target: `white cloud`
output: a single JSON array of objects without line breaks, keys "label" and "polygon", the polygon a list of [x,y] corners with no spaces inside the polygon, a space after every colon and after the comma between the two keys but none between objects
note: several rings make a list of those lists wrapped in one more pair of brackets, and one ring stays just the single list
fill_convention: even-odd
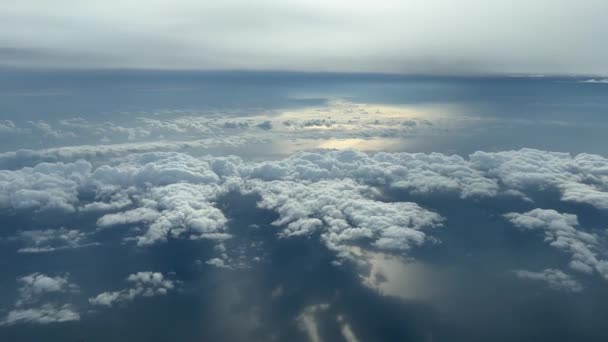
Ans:
[{"label": "white cloud", "polygon": [[61,304],[55,303],[57,295],[74,292],[78,291],[78,286],[69,282],[68,276],[51,276],[40,273],[33,273],[17,279],[20,285],[18,298],[15,303],[15,307],[10,310],[5,318],[0,321],[0,325],[10,325],[22,323],[31,323],[46,324],[58,322],[75,321],[80,320],[80,315],[71,304]]},{"label": "white cloud", "polygon": [[144,207],[143,207],[112,214],[107,214],[98,219],[97,226],[101,228],[105,228],[117,225],[121,225],[137,223],[144,222],[152,222],[158,218],[160,214],[156,210]]},{"label": "white cloud", "polygon": [[530,190],[542,190],[548,188],[554,188],[562,192],[562,200],[574,202],[586,203],[601,209],[608,209],[608,159],[601,156],[588,154],[580,154],[573,157],[567,153],[550,152],[531,149],[521,149],[523,150],[491,153],[487,152],[476,152],[470,156],[471,167],[483,172],[485,177],[495,178],[501,181],[507,189],[519,190],[524,193]]},{"label": "white cloud", "polygon": [[218,186],[197,185],[174,184],[155,188],[144,195],[144,200],[149,205],[153,205],[157,211],[157,216],[151,223],[145,233],[137,238],[137,244],[144,245],[166,240],[170,236],[176,238],[182,236],[192,239],[202,239],[223,240],[230,237],[226,230],[227,219],[219,209],[215,208],[212,202],[221,190]]},{"label": "white cloud", "polygon": [[570,267],[575,270],[585,273],[592,273],[594,270],[608,280],[608,261],[600,259],[597,254],[597,251],[602,249],[599,239],[596,235],[584,232],[578,229],[579,223],[576,215],[572,214],[560,213],[554,210],[540,209],[535,209],[525,213],[511,213],[505,214],[505,217],[518,227],[525,230],[538,230],[544,233],[545,240],[550,246],[570,254],[571,258]]},{"label": "white cloud", "polygon": [[589,79],[581,82],[582,83],[600,84],[608,84],[608,79]]},{"label": "white cloud", "polygon": [[0,208],[9,208],[19,210],[57,210],[67,212],[76,211],[74,206],[78,201],[78,187],[91,171],[91,164],[84,161],[79,161],[71,164],[55,163],[41,163],[32,168],[24,168],[16,171],[0,170]]},{"label": "white cloud", "polygon": [[520,270],[513,271],[516,276],[522,279],[526,279],[545,282],[550,287],[557,290],[572,292],[580,292],[583,290],[583,286],[576,280],[569,275],[557,269],[546,269],[539,272]]},{"label": "white cloud", "polygon": [[18,278],[18,282],[21,284],[21,288],[19,289],[20,297],[18,304],[19,305],[29,302],[44,294],[54,292],[65,292],[70,290],[71,286],[66,277],[59,276],[53,277],[40,273],[34,273]]},{"label": "white cloud", "polygon": [[208,260],[205,262],[208,266],[209,265],[219,268],[231,268],[230,266],[226,265],[226,264],[223,259],[217,258],[213,258]]},{"label": "white cloud", "polygon": [[110,307],[117,303],[126,302],[131,301],[138,297],[150,297],[154,296],[165,295],[170,291],[174,290],[176,285],[174,281],[165,278],[164,274],[157,272],[138,272],[128,276],[126,280],[132,285],[132,287],[117,291],[100,293],[95,297],[89,298],[89,303],[93,305]]},{"label": "white cloud", "polygon": [[[513,195],[530,202],[539,190],[554,189],[561,192],[563,201],[584,203],[603,209],[608,205],[608,160],[600,156],[585,154],[576,155],[524,149],[517,151],[495,152],[477,152],[466,158],[435,153],[381,153],[369,154],[347,150],[341,151],[303,152],[281,160],[263,161],[245,161],[237,157],[195,157],[184,153],[168,152],[135,153],[94,164],[86,161],[70,163],[45,163],[12,171],[0,171],[0,207],[16,210],[61,210],[68,214],[78,211],[91,213],[102,212],[97,222],[100,228],[116,225],[138,225],[144,233],[132,238],[141,246],[161,242],[171,238],[208,239],[220,242],[231,237],[228,219],[215,202],[223,195],[233,190],[261,195],[260,207],[277,211],[279,219],[274,223],[282,228],[277,233],[283,237],[309,236],[318,233],[324,243],[343,257],[350,257],[349,246],[362,244],[368,248],[402,253],[412,247],[434,241],[427,228],[441,225],[441,216],[412,203],[400,202],[391,203],[381,200],[380,191],[387,186],[420,195],[437,194],[454,194],[466,199]],[[572,266],[581,269],[590,268],[608,276],[602,260],[596,260],[599,246],[592,235],[578,231],[570,216],[557,213],[570,228],[555,236],[553,244],[573,254]],[[537,211],[526,214],[508,214],[508,218],[515,222],[530,221]],[[80,200],[92,196],[93,202]],[[572,235],[565,241],[565,231]]]},{"label": "white cloud", "polygon": [[414,246],[420,245],[430,240],[422,229],[441,225],[442,218],[437,214],[424,209],[413,203],[405,202],[389,203],[371,199],[379,194],[372,188],[358,184],[351,180],[333,180],[305,184],[289,181],[260,182],[256,181],[250,183],[242,190],[255,192],[261,195],[260,207],[276,211],[280,217],[273,223],[284,228],[279,234],[283,238],[313,234],[319,232],[322,239],[329,248],[337,251],[341,257],[353,257],[349,247],[358,244],[365,244],[372,248],[391,251],[405,251]]}]

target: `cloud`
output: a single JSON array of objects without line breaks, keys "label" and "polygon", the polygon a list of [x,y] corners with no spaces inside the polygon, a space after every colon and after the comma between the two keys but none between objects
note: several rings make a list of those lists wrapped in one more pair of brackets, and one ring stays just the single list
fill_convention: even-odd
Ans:
[{"label": "cloud", "polygon": [[303,184],[290,181],[252,182],[249,187],[242,190],[255,192],[263,198],[258,204],[262,208],[275,210],[280,216],[273,224],[284,228],[278,235],[284,238],[313,235],[318,232],[327,247],[337,252],[341,257],[350,258],[354,257],[349,247],[363,244],[376,249],[392,251],[406,251],[412,247],[421,245],[430,240],[422,230],[441,225],[441,216],[410,202],[387,203],[371,199],[379,194],[372,188],[360,185],[350,180],[336,181],[321,181],[310,184]]},{"label": "cloud", "polygon": [[0,120],[0,134],[6,135],[10,134],[14,134],[20,132],[20,130],[15,124],[12,120]]},{"label": "cloud", "polygon": [[[97,222],[99,229],[118,225],[139,226],[141,233],[127,238],[142,246],[163,242],[170,238],[209,239],[218,242],[231,238],[229,220],[216,202],[230,191],[260,195],[259,206],[276,212],[280,218],[274,223],[281,228],[276,233],[283,238],[318,235],[324,243],[342,258],[353,258],[351,247],[357,245],[386,252],[403,253],[416,246],[435,241],[428,228],[440,226],[444,219],[438,214],[411,202],[387,202],[381,199],[382,190],[389,188],[422,196],[452,194],[464,199],[478,199],[500,196],[514,196],[531,203],[539,191],[558,190],[563,201],[589,204],[599,209],[608,208],[608,160],[600,156],[585,154],[575,155],[528,149],[515,151],[495,152],[476,152],[466,158],[435,153],[380,153],[370,154],[348,150],[336,151],[302,152],[283,159],[267,161],[246,161],[237,157],[192,156],[184,153],[170,152],[133,153],[94,163],[80,160],[72,163],[44,163],[11,171],[0,171],[0,207],[13,210],[32,211],[54,210],[70,215],[80,211],[99,216]],[[597,256],[599,245],[595,236],[577,230],[574,216],[540,210],[523,214],[509,213],[506,217],[519,226],[545,230],[553,244],[573,255],[572,267],[593,269],[606,276],[604,263]]]},{"label": "cloud", "polygon": [[608,79],[589,79],[587,80],[582,81],[579,83],[583,83],[600,84],[608,84]]},{"label": "cloud", "polygon": [[308,335],[310,342],[322,342],[321,336],[317,322],[316,316],[329,308],[329,304],[317,304],[306,307],[300,315],[296,319],[298,326]]},{"label": "cloud", "polygon": [[255,126],[257,127],[264,130],[268,130],[272,129],[272,122],[267,120],[267,121],[260,122],[260,123]]},{"label": "cloud", "polygon": [[[77,7],[70,1],[55,1],[52,5],[33,0],[25,0],[4,6],[0,12],[0,40],[4,42],[0,54],[0,62],[5,65],[32,67],[100,68],[221,69],[335,71],[361,71],[404,73],[563,73],[605,73],[606,49],[598,38],[607,35],[603,15],[608,9],[604,0],[590,0],[583,7],[566,0],[509,1],[469,0],[453,3],[440,0],[384,1],[343,1],[297,0],[287,4],[274,0],[262,0],[255,3],[239,0],[219,4],[188,0],[165,1],[113,0],[101,4],[93,0],[82,0]],[[138,13],[137,25],[133,25],[133,11]],[[403,20],[410,24],[405,30]],[[569,20],[564,28],[564,18]]]},{"label": "cloud", "polygon": [[157,219],[160,215],[156,210],[144,207],[134,209],[113,214],[107,214],[103,216],[97,220],[97,226],[101,228],[105,228],[117,225],[123,225],[144,222],[151,222]]},{"label": "cloud", "polygon": [[56,229],[38,230],[22,231],[18,233],[18,238],[25,243],[25,247],[19,248],[18,253],[40,253],[51,252],[61,250],[79,248],[97,245],[98,243],[91,241],[89,234],[73,229],[62,228]]},{"label": "cloud", "polygon": [[32,323],[45,324],[80,320],[80,315],[71,304],[60,304],[53,302],[58,299],[53,295],[69,293],[78,291],[78,286],[69,282],[68,276],[51,276],[40,273],[33,273],[16,279],[21,286],[19,289],[19,295],[14,308],[10,310],[5,318],[0,321],[0,325],[11,325],[21,323]]},{"label": "cloud", "polygon": [[42,163],[32,168],[24,168],[16,171],[0,170],[0,208],[6,208],[18,210],[54,210],[66,212],[72,212],[76,210],[74,206],[78,201],[78,186],[90,172],[91,164],[84,161],[69,164],[57,163]]},{"label": "cloud", "polygon": [[526,279],[536,281],[541,281],[547,283],[548,286],[554,289],[569,292],[580,292],[583,290],[583,286],[576,280],[569,275],[557,269],[546,269],[539,272],[520,270],[513,271],[516,276],[522,279]]},{"label": "cloud", "polygon": [[227,266],[223,259],[217,258],[213,258],[208,260],[205,262],[208,266],[209,265],[219,268],[231,268],[228,264]]},{"label": "cloud", "polygon": [[608,209],[608,159],[601,156],[583,153],[573,157],[567,153],[550,152],[532,149],[521,149],[523,150],[491,153],[479,151],[472,154],[469,159],[472,167],[482,172],[487,177],[495,178],[501,181],[507,189],[519,190],[525,193],[531,190],[543,190],[547,188],[553,188],[559,190],[562,194],[562,199],[571,202],[586,203],[601,209]]},{"label": "cloud", "polygon": [[104,157],[117,157],[126,155],[132,153],[140,153],[154,151],[171,151],[192,148],[207,148],[220,145],[223,146],[237,146],[244,143],[243,139],[236,137],[227,137],[218,141],[215,139],[203,139],[184,141],[172,141],[144,142],[117,144],[106,144],[88,145],[68,146],[38,150],[24,149],[16,151],[4,152],[0,153],[0,167],[7,169],[18,167],[25,165],[36,165],[43,162],[48,162],[52,163],[61,162],[72,162],[82,159],[90,159]]},{"label": "cloud", "polygon": [[22,285],[20,289],[19,288],[20,298],[17,305],[19,306],[32,301],[45,294],[55,292],[66,292],[71,289],[73,289],[73,285],[68,282],[68,278],[60,276],[53,277],[40,273],[34,273],[18,278],[18,282]]},{"label": "cloud", "polygon": [[166,240],[169,236],[177,238],[183,236],[192,239],[202,239],[223,240],[231,237],[226,231],[227,220],[222,212],[211,203],[217,196],[220,189],[215,186],[175,184],[156,188],[146,195],[146,200],[160,210],[159,215],[149,226],[145,234],[137,238],[137,242],[140,246]]},{"label": "cloud", "polygon": [[553,247],[569,254],[572,259],[569,266],[573,269],[585,273],[591,273],[595,270],[606,279],[608,279],[608,261],[600,259],[597,254],[597,250],[601,250],[600,240],[595,234],[591,234],[577,229],[579,225],[577,216],[573,214],[561,213],[551,209],[535,209],[525,213],[510,213],[503,215],[516,226],[525,230],[538,230],[544,233],[545,237],[544,241]]},{"label": "cloud", "polygon": [[45,304],[37,308],[17,309],[11,310],[4,320],[0,321],[0,325],[12,325],[20,323],[31,323],[46,324],[73,321],[80,321],[80,316],[78,312],[74,311],[74,308],[69,305],[58,306],[51,304]]},{"label": "cloud", "polygon": [[157,272],[138,272],[128,276],[126,281],[132,285],[132,287],[118,291],[110,292],[104,292],[99,294],[95,297],[89,298],[89,303],[93,305],[110,307],[117,303],[132,301],[138,297],[148,297],[164,295],[175,289],[176,283],[173,281],[165,278],[164,274]]}]

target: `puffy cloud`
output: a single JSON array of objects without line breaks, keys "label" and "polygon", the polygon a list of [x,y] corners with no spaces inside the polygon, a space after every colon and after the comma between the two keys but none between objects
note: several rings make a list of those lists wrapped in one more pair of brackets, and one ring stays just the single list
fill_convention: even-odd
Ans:
[{"label": "puffy cloud", "polygon": [[174,281],[165,278],[164,274],[157,272],[138,272],[128,276],[126,281],[133,286],[119,291],[109,292],[104,292],[99,294],[95,297],[89,298],[89,303],[93,305],[110,307],[117,303],[126,302],[131,301],[138,297],[150,297],[154,296],[165,295],[170,291],[174,290],[176,285]]},{"label": "puffy cloud", "polygon": [[573,214],[560,213],[554,210],[548,209],[535,209],[525,213],[509,213],[504,216],[516,226],[525,230],[538,230],[544,233],[546,242],[551,246],[555,248],[570,254],[572,259],[570,263],[571,268],[584,273],[591,273],[595,270],[606,279],[608,279],[608,261],[599,259],[597,253],[601,249],[600,240],[596,235],[584,232],[577,229],[579,225],[577,216]]},{"label": "puffy cloud", "polygon": [[81,212],[100,212],[120,210],[133,204],[132,200],[124,193],[116,193],[109,196],[108,202],[99,201],[95,202],[87,203],[77,209]]},{"label": "puffy cloud", "polygon": [[152,142],[136,142],[130,143],[83,145],[58,147],[38,150],[24,149],[0,153],[0,168],[9,169],[26,165],[36,165],[43,162],[72,162],[81,159],[91,159],[103,157],[117,157],[132,153],[141,153],[153,151],[171,151],[188,149],[193,148],[203,149],[218,146],[238,146],[244,144],[247,139],[236,137],[226,137],[222,139],[201,139],[182,141],[172,141],[164,140]]},{"label": "puffy cloud", "polygon": [[145,200],[156,207],[160,214],[149,226],[145,234],[137,238],[137,244],[144,245],[166,240],[168,236],[175,237],[185,236],[191,239],[204,239],[222,240],[231,237],[225,232],[227,220],[222,211],[214,207],[212,202],[218,195],[221,190],[218,186],[175,184],[154,188],[145,195]]},{"label": "puffy cloud", "polygon": [[160,214],[156,210],[144,207],[143,207],[112,214],[107,214],[98,219],[97,224],[99,228],[105,228],[117,225],[121,225],[137,223],[144,222],[151,222],[157,219]]},{"label": "puffy cloud", "polygon": [[526,279],[545,282],[550,287],[557,290],[572,292],[580,292],[583,290],[583,286],[576,280],[569,275],[557,269],[546,269],[539,272],[536,272],[524,270],[519,270],[513,271],[516,276],[522,279]]},{"label": "puffy cloud", "polygon": [[304,184],[291,181],[251,182],[246,190],[258,193],[263,198],[259,203],[260,207],[276,211],[280,215],[274,224],[285,228],[278,234],[282,237],[290,237],[308,235],[319,232],[322,239],[328,247],[335,250],[343,257],[353,257],[349,247],[365,243],[371,248],[392,251],[407,251],[410,247],[420,245],[430,240],[422,229],[441,225],[442,217],[413,203],[407,202],[388,203],[370,199],[378,195],[377,191],[367,186],[360,185],[351,180],[334,180]]},{"label": "puffy cloud", "polygon": [[13,134],[19,132],[20,130],[14,123],[12,120],[0,120],[0,134]]},{"label": "puffy cloud", "polygon": [[29,124],[33,127],[33,131],[37,134],[43,136],[41,137],[59,139],[74,138],[78,135],[72,132],[66,132],[53,128],[48,122],[40,121],[29,121]]},{"label": "puffy cloud", "polygon": [[205,262],[208,266],[209,265],[219,268],[231,268],[230,266],[226,264],[224,260],[219,258],[213,258],[208,260]]},{"label": "puffy cloud", "polygon": [[62,163],[41,163],[32,168],[28,167],[16,171],[0,170],[0,208],[22,210],[32,209],[37,210],[57,210],[67,212],[73,212],[78,201],[78,187],[91,172],[91,164],[85,161],[78,162],[66,164]]},{"label": "puffy cloud", "polygon": [[378,153],[371,155],[360,152],[347,150],[321,153],[301,153],[281,161],[273,162],[265,162],[244,167],[245,174],[251,177],[270,180],[315,181],[326,179],[353,179],[365,184],[379,186],[389,186],[411,190],[416,193],[453,192],[458,193],[462,197],[494,196],[500,191],[496,180],[485,177],[483,173],[473,168],[469,162],[458,156],[447,156],[435,153],[429,155],[420,153]]},{"label": "puffy cloud", "polygon": [[67,291],[72,287],[68,281],[67,277],[60,277],[62,276],[53,277],[40,273],[34,273],[18,278],[18,282],[21,284],[21,288],[19,289],[20,295],[19,305],[29,302],[44,294],[54,292],[63,292]]},{"label": "puffy cloud", "polygon": [[[176,152],[156,152],[131,154],[94,164],[84,161],[69,163],[45,163],[12,171],[0,171],[0,206],[4,208],[38,210],[53,209],[67,212],[82,211],[91,213],[108,211],[97,220],[100,229],[116,225],[139,225],[143,233],[133,238],[140,246],[160,242],[170,238],[211,239],[220,241],[229,238],[228,219],[215,202],[224,194],[235,190],[261,195],[260,207],[277,211],[280,218],[274,223],[282,228],[278,235],[285,237],[318,234],[326,245],[345,257],[350,255],[349,246],[362,243],[368,248],[400,252],[433,240],[424,229],[441,225],[441,216],[412,203],[390,203],[380,200],[379,191],[387,187],[418,194],[455,194],[463,198],[479,198],[514,194],[529,201],[538,190],[555,189],[561,192],[562,200],[587,203],[599,208],[607,207],[608,160],[600,156],[583,154],[572,157],[568,154],[524,149],[497,153],[477,152],[466,158],[435,153],[382,153],[368,154],[349,150],[337,151],[303,152],[281,160],[263,161],[245,161],[237,157],[198,157]],[[607,275],[603,262],[597,259],[597,240],[595,236],[578,231],[571,219],[564,215],[564,224],[572,227],[556,235],[552,244],[570,252],[574,258],[571,266],[580,269],[593,269]],[[533,212],[524,218],[513,213],[506,217],[523,226],[537,213]],[[568,241],[565,231],[571,234]]]},{"label": "puffy cloud", "polygon": [[492,153],[484,152],[476,152],[470,156],[470,161],[473,167],[483,172],[485,176],[500,180],[506,188],[520,190],[525,193],[529,189],[540,190],[547,188],[554,188],[562,192],[562,200],[589,204],[600,209],[608,209],[608,159],[597,155],[585,154],[580,154],[573,157],[567,153],[550,152],[531,149],[523,149],[518,151],[509,151]]},{"label": "puffy cloud", "polygon": [[[17,279],[21,286],[19,289],[19,295],[14,308],[10,310],[5,318],[0,321],[0,325],[11,325],[21,323],[30,323],[47,324],[57,322],[76,321],[80,319],[80,315],[72,305],[68,304],[59,304],[50,301],[56,299],[53,295],[78,291],[78,286],[69,282],[67,276],[56,276],[54,277],[40,273],[33,273]],[[41,300],[45,302],[40,304]]]}]

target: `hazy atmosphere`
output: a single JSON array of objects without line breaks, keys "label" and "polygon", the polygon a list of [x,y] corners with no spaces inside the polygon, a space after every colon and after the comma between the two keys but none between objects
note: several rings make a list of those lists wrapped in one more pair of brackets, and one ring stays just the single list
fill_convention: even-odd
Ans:
[{"label": "hazy atmosphere", "polygon": [[247,1],[243,0],[211,1],[181,0],[92,0],[72,1],[20,0],[0,5],[0,63],[13,66],[76,68],[139,68],[223,70],[227,69],[264,70],[372,72],[438,74],[605,74],[608,49],[602,38],[608,35],[605,17],[608,12],[608,2],[601,0],[570,1],[566,0],[463,0],[384,0],[380,1],[340,0]]},{"label": "hazy atmosphere", "polygon": [[0,6],[0,341],[304,341],[316,342],[415,341],[608,341],[608,146],[605,133],[608,128],[608,49],[601,39],[608,33],[606,1],[339,1],[52,1],[25,0]]}]

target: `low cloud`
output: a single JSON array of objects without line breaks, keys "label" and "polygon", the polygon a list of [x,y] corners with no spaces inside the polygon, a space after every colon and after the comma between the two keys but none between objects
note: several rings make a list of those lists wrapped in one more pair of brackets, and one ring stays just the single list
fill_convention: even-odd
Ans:
[{"label": "low cloud", "polygon": [[583,286],[579,282],[569,275],[557,269],[546,269],[539,272],[520,270],[513,271],[516,276],[522,279],[545,282],[549,287],[558,290],[569,292],[580,292],[583,290]]},{"label": "low cloud", "polygon": [[25,243],[25,246],[18,250],[19,253],[40,253],[51,252],[59,250],[73,249],[91,246],[99,244],[91,240],[90,234],[74,229],[67,229],[62,227],[58,229],[37,230],[23,231],[19,232],[17,238]]},{"label": "low cloud", "polygon": [[128,276],[126,280],[132,287],[117,291],[100,293],[96,296],[89,299],[89,303],[93,305],[110,307],[117,303],[128,302],[140,297],[149,297],[165,295],[170,291],[174,290],[176,285],[174,281],[165,278],[164,274],[157,272],[138,272]]},{"label": "low cloud", "polygon": [[516,226],[524,230],[537,230],[544,233],[544,241],[555,248],[569,254],[572,259],[569,265],[574,270],[588,274],[596,271],[606,279],[608,279],[608,261],[602,259],[598,256],[598,252],[605,252],[605,246],[600,245],[600,239],[597,235],[585,232],[580,230],[577,216],[573,214],[561,213],[551,209],[535,209],[525,213],[510,213],[503,215]]},{"label": "low cloud", "polygon": [[40,273],[33,273],[16,279],[20,285],[18,298],[13,308],[8,312],[5,318],[0,321],[0,325],[11,325],[21,323],[32,323],[45,324],[80,320],[80,315],[71,304],[63,304],[58,302],[65,297],[61,295],[79,291],[78,286],[69,282],[68,276],[52,276]]}]

